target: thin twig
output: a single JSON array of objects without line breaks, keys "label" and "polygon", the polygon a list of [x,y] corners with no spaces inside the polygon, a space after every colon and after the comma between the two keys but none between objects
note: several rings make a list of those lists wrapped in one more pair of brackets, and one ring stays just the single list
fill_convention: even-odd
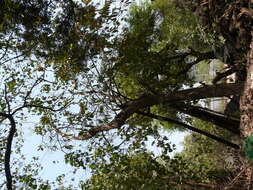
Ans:
[{"label": "thin twig", "polygon": [[2,64],[4,64],[8,62],[18,58],[24,55],[25,54],[21,54],[19,55],[18,55],[9,59],[8,59],[1,63]]},{"label": "thin twig", "polygon": [[39,77],[34,83],[27,93],[26,94],[24,98],[24,103],[22,104],[26,105],[28,97],[30,96],[33,90],[36,86],[36,85],[40,83],[43,79],[42,77]]},{"label": "thin twig", "polygon": [[66,104],[66,105],[62,107],[57,109],[53,109],[53,108],[41,105],[30,104],[26,104],[26,105],[21,106],[13,111],[12,115],[13,115],[19,111],[20,111],[25,108],[39,108],[49,110],[53,112],[56,112],[61,111],[67,107],[68,106],[70,105],[68,104]]},{"label": "thin twig", "polygon": [[7,53],[10,46],[11,36],[12,38],[13,33],[14,32],[12,32],[9,37],[7,43],[6,47],[3,54],[0,58],[0,60],[4,58]]},{"label": "thin twig", "polygon": [[107,143],[110,147],[112,146],[108,139],[105,137],[104,132],[100,133],[102,134],[102,136]]}]

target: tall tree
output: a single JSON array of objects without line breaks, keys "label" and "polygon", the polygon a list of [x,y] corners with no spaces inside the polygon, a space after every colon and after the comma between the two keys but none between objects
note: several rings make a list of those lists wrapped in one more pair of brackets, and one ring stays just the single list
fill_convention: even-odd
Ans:
[{"label": "tall tree", "polygon": [[[184,119],[179,113],[185,113],[198,118],[215,123],[224,128],[223,122],[232,123],[235,127],[239,122],[225,117],[220,117],[194,105],[201,99],[242,95],[243,83],[205,85],[201,87],[193,87],[194,78],[189,74],[193,66],[207,60],[219,58],[215,51],[223,45],[219,35],[211,35],[204,30],[196,20],[192,11],[186,7],[184,3],[171,1],[159,0],[152,3],[145,3],[140,6],[133,6],[127,19],[125,14],[124,1],[119,5],[109,1],[97,5],[91,1],[21,1],[2,1],[0,6],[1,66],[3,75],[4,87],[1,105],[2,106],[1,117],[10,120],[10,130],[6,146],[5,167],[8,189],[12,189],[12,177],[10,171],[10,161],[11,143],[15,133],[15,119],[23,108],[35,114],[39,115],[40,125],[36,127],[36,133],[48,137],[50,142],[57,136],[67,149],[73,150],[70,140],[89,140],[88,152],[78,151],[66,154],[66,161],[77,167],[84,167],[84,156],[87,156],[85,161],[91,162],[90,166],[95,167],[96,159],[106,160],[106,153],[100,149],[94,150],[100,146],[107,146],[109,150],[118,149],[123,143],[129,150],[142,147],[148,136],[152,136],[162,145],[157,128],[153,126],[154,120],[161,120],[188,128],[234,148],[239,146],[187,124]],[[227,12],[230,18],[235,14],[241,19],[251,23],[251,9],[244,9],[246,5],[236,3],[213,5],[214,9],[220,11],[216,16],[221,16],[226,24],[225,31],[219,31],[225,39],[233,36],[229,26],[236,27],[224,16]],[[241,24],[239,30],[235,32],[239,37],[236,41],[236,54],[231,58],[235,63],[240,55],[248,51],[251,58],[252,54],[247,43],[249,28]],[[244,106],[248,91],[248,86],[242,97],[242,118],[249,113],[248,106]],[[249,124],[250,119],[241,122],[241,130],[244,134]],[[123,140],[119,145],[114,138],[113,133]],[[242,71],[243,67],[232,70],[237,72]],[[246,85],[251,87],[249,75]],[[245,39],[241,34],[245,29],[246,33]],[[247,49],[238,51],[245,44]],[[232,132],[239,132],[234,129],[227,128]],[[242,129],[242,122],[247,126]],[[250,58],[247,63],[252,63]],[[221,22],[216,25],[221,26]],[[95,158],[90,155],[95,154]]]}]

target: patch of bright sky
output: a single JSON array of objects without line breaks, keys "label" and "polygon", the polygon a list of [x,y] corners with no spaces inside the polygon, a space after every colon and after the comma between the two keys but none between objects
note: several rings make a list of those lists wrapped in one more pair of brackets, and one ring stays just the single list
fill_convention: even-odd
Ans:
[{"label": "patch of bright sky", "polygon": [[[78,169],[76,173],[74,175],[73,172],[73,167],[67,164],[65,164],[64,157],[64,152],[63,152],[59,150],[53,151],[47,150],[41,151],[37,151],[38,147],[43,141],[41,136],[34,134],[32,127],[28,130],[26,130],[24,136],[26,137],[23,150],[22,151],[23,154],[26,155],[27,162],[28,164],[31,160],[32,162],[32,157],[39,157],[39,161],[43,167],[44,168],[40,171],[39,176],[43,179],[48,180],[52,182],[55,181],[58,176],[65,173],[67,181],[63,181],[65,185],[70,184],[77,184],[81,180],[87,179],[90,175],[90,174],[89,170]],[[72,182],[71,178],[75,178]]]}]

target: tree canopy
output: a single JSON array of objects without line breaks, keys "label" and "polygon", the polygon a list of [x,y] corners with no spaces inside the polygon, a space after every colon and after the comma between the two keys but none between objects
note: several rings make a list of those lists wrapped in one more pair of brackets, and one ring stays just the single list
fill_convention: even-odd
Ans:
[{"label": "tree canopy", "polygon": [[[214,165],[222,159],[214,147],[219,146],[219,149],[233,149],[243,152],[242,143],[233,141],[233,138],[248,139],[246,146],[250,146],[252,130],[252,110],[249,103],[252,99],[252,79],[251,75],[252,55],[252,8],[250,0],[217,3],[215,0],[209,1],[189,1],[158,0],[136,4],[126,0],[117,1],[109,0],[102,2],[87,0],[28,1],[24,0],[10,1],[0,1],[0,47],[1,97],[0,101],[1,133],[1,163],[6,179],[0,182],[9,190],[18,188],[29,189],[48,189],[57,188],[55,183],[49,183],[38,176],[40,165],[37,160],[22,168],[21,172],[14,171],[11,166],[19,165],[22,159],[11,160],[12,151],[19,158],[23,157],[21,148],[24,138],[22,134],[26,127],[25,122],[37,120],[33,132],[43,137],[46,142],[37,148],[42,151],[47,151],[47,147],[64,150],[65,162],[75,168],[91,169],[92,175],[89,180],[80,182],[79,188],[84,189],[202,189],[214,189],[225,185],[219,180],[223,177],[227,179],[228,175],[221,167]],[[204,106],[205,101],[218,97],[227,97],[231,100],[241,96],[240,119]],[[216,74],[212,82],[197,83],[195,71],[197,65],[218,61],[224,63],[224,69]],[[184,151],[172,157],[168,154],[174,149],[167,131],[185,130],[194,132],[186,139]],[[236,77],[235,83],[228,83],[226,77],[234,73]],[[159,156],[146,145],[151,142],[153,148],[161,151]],[[242,169],[246,176],[250,176],[251,170]],[[195,157],[194,152],[202,156],[200,161]],[[250,187],[251,184],[245,183],[238,187]],[[76,146],[75,141],[81,141],[80,146]],[[214,177],[215,171],[222,176]],[[70,190],[76,187],[62,187]]]}]

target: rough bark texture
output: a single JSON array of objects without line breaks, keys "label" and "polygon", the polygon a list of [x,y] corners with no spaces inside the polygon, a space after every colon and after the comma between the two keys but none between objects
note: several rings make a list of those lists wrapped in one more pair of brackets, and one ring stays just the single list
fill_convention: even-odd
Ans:
[{"label": "rough bark texture", "polygon": [[[253,134],[253,41],[252,37],[253,25],[253,0],[235,0],[231,1],[223,0],[187,0],[190,2],[193,9],[206,27],[212,32],[213,31],[217,32],[222,35],[225,40],[224,51],[224,57],[223,61],[231,68],[236,65],[240,66],[236,74],[238,81],[245,81],[244,90],[241,97],[240,104],[241,117],[240,128],[241,137],[244,138]],[[240,173],[244,176],[240,183],[238,188],[234,185],[239,181],[236,178],[231,181],[231,186],[222,189],[231,190],[252,190],[253,188],[251,185],[252,181],[252,164],[248,163],[245,157],[245,165],[241,165],[242,169]],[[247,77],[245,77],[247,72]]]},{"label": "rough bark texture", "polygon": [[[240,126],[241,134],[242,138],[245,138],[253,134],[253,38],[252,38],[250,46],[250,49],[247,56],[248,60],[247,61],[247,77],[245,82],[243,94],[242,94],[240,102],[241,120]],[[245,188],[246,186],[247,190],[252,190],[252,185],[253,167],[252,163],[248,162],[246,158],[245,164],[246,170],[245,168],[246,181]],[[253,32],[253,30],[251,33],[253,37]]]},{"label": "rough bark texture", "polygon": [[[241,115],[241,121],[240,128],[242,137],[246,137],[251,135],[253,132],[253,37],[250,45],[250,49],[248,53],[247,73],[247,78],[245,82],[243,94],[241,97],[240,105]],[[253,31],[252,34],[253,36]]]}]

